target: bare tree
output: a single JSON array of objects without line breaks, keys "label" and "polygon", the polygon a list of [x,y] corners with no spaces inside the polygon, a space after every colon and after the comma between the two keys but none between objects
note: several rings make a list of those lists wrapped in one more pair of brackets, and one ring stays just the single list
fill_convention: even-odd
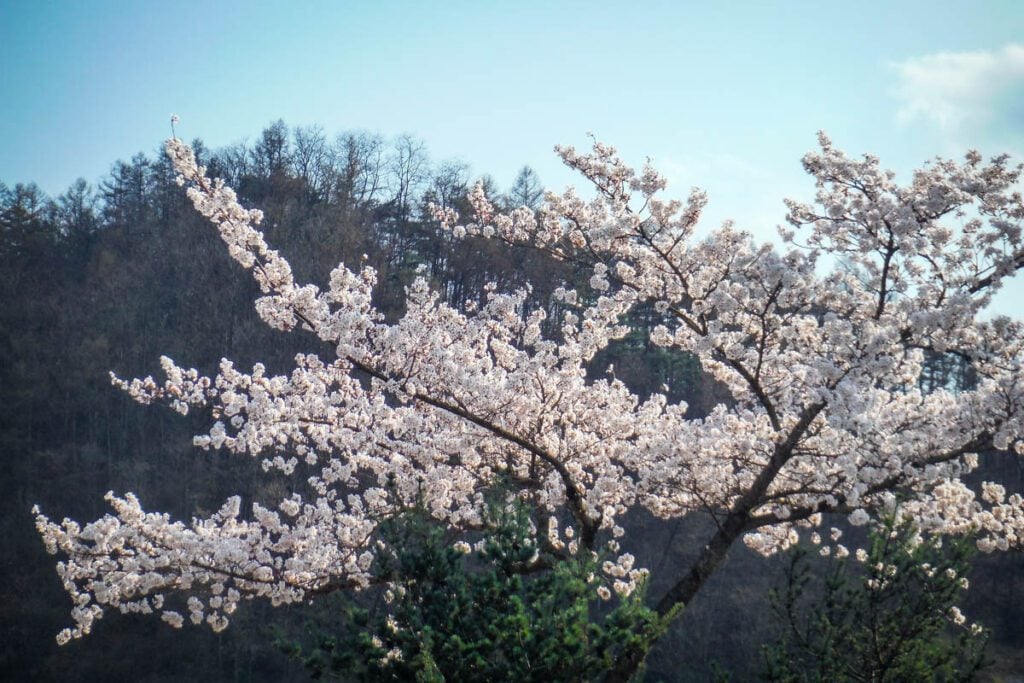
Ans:
[{"label": "bare tree", "polygon": [[506,197],[506,202],[509,209],[524,207],[535,210],[540,207],[544,189],[536,172],[530,166],[523,166],[518,173],[514,182]]}]

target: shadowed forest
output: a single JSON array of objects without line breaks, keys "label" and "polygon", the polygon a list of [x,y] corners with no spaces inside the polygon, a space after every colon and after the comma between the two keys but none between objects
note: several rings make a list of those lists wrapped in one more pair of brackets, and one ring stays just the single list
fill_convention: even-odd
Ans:
[{"label": "shadowed forest", "polygon": [[[255,500],[281,498],[288,482],[265,474],[255,460],[193,449],[191,437],[205,427],[203,420],[137,404],[110,384],[109,371],[128,378],[152,374],[162,354],[209,373],[223,354],[244,368],[263,361],[270,372],[283,371],[309,340],[272,331],[260,321],[252,305],[257,286],[231,261],[214,229],[191,207],[163,154],[141,155],[117,163],[94,187],[82,179],[54,198],[29,183],[0,186],[0,449],[6,467],[0,485],[3,552],[0,556],[0,679],[53,681],[308,680],[308,673],[276,646],[273,627],[292,637],[336,623],[341,598],[325,597],[312,606],[276,608],[262,602],[246,603],[223,634],[188,626],[179,632],[150,617],[109,614],[89,637],[58,648],[53,637],[67,623],[70,604],[33,525],[30,509],[36,503],[52,518],[96,519],[105,512],[103,493],[133,491],[147,508],[166,510],[178,518],[211,513],[235,492]],[[505,292],[531,284],[527,310],[546,307],[550,322],[561,318],[553,290],[585,281],[590,274],[532,252],[481,239],[454,240],[429,216],[428,203],[468,213],[466,196],[477,177],[458,161],[435,162],[415,136],[386,139],[366,131],[329,135],[318,128],[290,128],[279,120],[251,141],[212,151],[194,141],[200,163],[237,190],[243,204],[262,209],[267,240],[287,257],[301,282],[325,282],[335,264],[368,261],[380,274],[375,300],[388,315],[399,316],[405,287],[417,273],[425,273],[443,300],[456,307],[483,302],[489,282]],[[769,607],[768,592],[783,582],[786,557],[764,560],[737,546],[723,570],[655,649],[649,661],[648,680],[709,680],[716,672],[753,680],[763,668],[761,649],[781,627]],[[704,375],[696,359],[651,345],[648,330],[659,321],[654,311],[637,310],[630,321],[633,332],[601,355],[591,372],[612,373],[642,397],[666,387],[670,401],[686,401],[697,418],[725,399],[727,393]],[[1024,619],[1020,615],[1024,566],[1018,552],[977,557],[964,612],[992,630],[990,676],[1024,668]],[[640,566],[651,568],[653,586],[693,558],[707,529],[691,521],[667,523],[637,514],[630,519]],[[524,167],[510,188],[498,188],[484,175],[484,186],[507,207],[540,207],[543,180]],[[1024,470],[1019,459],[986,457],[976,477],[1000,480],[1013,490],[1024,490]],[[972,380],[955,361],[931,358],[921,388],[960,386]]]}]

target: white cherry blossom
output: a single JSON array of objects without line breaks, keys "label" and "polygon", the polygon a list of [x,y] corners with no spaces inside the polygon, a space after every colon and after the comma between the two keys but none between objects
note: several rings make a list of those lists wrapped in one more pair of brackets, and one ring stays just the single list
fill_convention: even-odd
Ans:
[{"label": "white cherry blossom", "polygon": [[[246,372],[225,358],[212,378],[161,358],[165,379],[113,380],[138,401],[211,413],[211,426],[194,444],[259,459],[263,467],[296,477],[293,493],[242,512],[237,496],[211,517],[184,523],[145,509],[133,495],[107,495],[113,512],[92,523],[53,522],[37,510],[37,524],[48,549],[64,557],[57,569],[74,602],[74,626],[60,635],[61,642],[87,634],[105,609],[159,613],[173,627],[188,619],[220,630],[241,599],[266,598],[277,604],[297,602],[327,591],[368,586],[379,520],[422,495],[432,515],[457,530],[471,531],[482,522],[483,490],[501,480],[539,510],[538,538],[549,553],[612,551],[640,542],[622,535],[622,515],[639,507],[666,519],[701,513],[715,517],[717,529],[693,565],[657,603],[662,615],[673,615],[697,593],[737,539],[767,555],[789,547],[834,512],[859,525],[897,505],[927,533],[978,533],[982,551],[1021,546],[1024,535],[1022,498],[988,482],[979,496],[962,481],[982,451],[1021,446],[1024,399],[1020,322],[981,316],[993,293],[1024,264],[1022,197],[1013,190],[1021,172],[1002,157],[986,163],[973,152],[961,163],[937,159],[902,186],[870,156],[852,160],[821,136],[821,150],[803,159],[818,188],[813,205],[790,201],[786,249],[759,244],[729,224],[698,241],[693,232],[707,197],[695,189],[685,201],[665,199],[665,181],[650,167],[636,173],[609,146],[596,142],[589,153],[561,147],[558,154],[596,189],[595,197],[548,193],[543,209],[499,212],[478,186],[469,196],[475,215],[463,222],[448,208],[436,213],[455,239],[474,234],[530,247],[589,268],[591,292],[556,291],[565,314],[557,338],[542,334],[543,309],[523,315],[527,292],[488,292],[485,305],[465,313],[443,304],[421,277],[409,285],[405,316],[389,324],[371,302],[376,275],[372,268],[337,266],[324,289],[296,282],[288,262],[263,240],[260,211],[243,208],[222,181],[209,179],[186,144],[172,138],[165,147],[195,207],[217,227],[232,257],[251,273],[262,291],[256,310],[271,327],[315,335],[335,348],[335,358],[299,354],[290,375],[270,376],[260,364]],[[732,397],[698,420],[659,393],[643,400],[614,378],[587,378],[594,355],[627,332],[626,313],[648,303],[663,319],[651,334],[653,343],[693,355]],[[961,392],[917,390],[925,352],[956,354],[974,369],[977,385]],[[628,551],[605,563],[597,595],[628,594],[646,574]],[[628,653],[616,664],[615,681],[635,669],[643,654]],[[822,275],[824,256],[838,257],[841,267]]]}]

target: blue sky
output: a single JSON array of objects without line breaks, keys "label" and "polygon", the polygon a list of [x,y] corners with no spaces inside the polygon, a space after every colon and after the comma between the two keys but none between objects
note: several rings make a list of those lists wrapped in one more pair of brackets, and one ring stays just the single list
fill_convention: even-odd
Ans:
[{"label": "blue sky", "polygon": [[33,181],[55,194],[79,176],[95,183],[117,158],[155,149],[169,132],[169,113],[181,115],[180,135],[218,146],[256,136],[267,123],[281,117],[291,125],[319,124],[329,132],[365,128],[388,136],[408,132],[425,140],[435,160],[459,158],[506,186],[523,163],[536,168],[547,186],[559,187],[573,180],[550,151],[554,143],[586,144],[589,130],[638,164],[650,156],[682,196],[695,184],[712,195],[706,228],[728,217],[767,239],[784,216],[783,196],[811,197],[798,161],[822,128],[848,153],[871,152],[902,174],[934,155],[958,155],[971,146],[987,154],[1024,152],[1024,2],[530,2],[131,2],[0,2],[0,136],[0,181]]}]

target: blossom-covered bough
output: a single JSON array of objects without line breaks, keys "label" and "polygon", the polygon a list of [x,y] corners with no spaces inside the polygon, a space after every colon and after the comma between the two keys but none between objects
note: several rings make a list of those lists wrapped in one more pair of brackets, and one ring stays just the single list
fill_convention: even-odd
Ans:
[{"label": "blossom-covered bough", "polygon": [[[208,410],[215,424],[195,445],[260,457],[264,468],[299,478],[290,497],[241,511],[240,497],[230,498],[216,515],[186,524],[143,509],[134,495],[107,495],[114,512],[83,527],[68,519],[56,525],[37,510],[37,523],[48,549],[65,557],[57,569],[74,602],[74,626],[58,635],[61,642],[86,634],[105,608],[158,614],[177,627],[186,618],[221,630],[241,599],[266,598],[279,605],[324,592],[370,585],[380,519],[421,499],[437,519],[468,534],[480,526],[485,491],[499,482],[537,509],[537,531],[550,557],[602,550],[613,554],[594,590],[628,594],[647,573],[635,565],[619,522],[634,507],[668,519],[699,513],[713,516],[716,530],[691,566],[656,603],[667,620],[694,597],[737,539],[766,555],[786,548],[822,523],[824,513],[844,513],[856,525],[896,506],[926,533],[976,534],[982,551],[1021,545],[1024,524],[1022,499],[986,482],[978,495],[961,481],[983,450],[1021,448],[1024,389],[1021,323],[981,315],[996,290],[1024,264],[1022,197],[1013,191],[1021,172],[1005,159],[932,162],[903,187],[871,157],[851,160],[821,135],[821,150],[803,159],[818,188],[815,205],[789,202],[788,250],[755,245],[750,236],[727,225],[700,241],[692,235],[706,197],[695,190],[685,203],[660,198],[666,182],[650,167],[636,173],[600,142],[588,153],[560,147],[561,158],[595,186],[594,198],[550,193],[541,211],[497,212],[478,187],[471,195],[472,223],[439,209],[436,216],[457,237],[480,235],[538,249],[592,268],[589,291],[558,290],[566,314],[556,338],[543,335],[544,311],[524,312],[525,292],[489,292],[486,304],[460,312],[442,303],[421,277],[408,288],[406,313],[389,324],[372,304],[373,269],[336,267],[325,290],[295,282],[289,263],[263,241],[259,211],[244,209],[223,182],[207,178],[187,145],[174,138],[165,147],[196,208],[217,226],[232,256],[253,274],[263,293],[255,306],[273,328],[310,332],[336,349],[336,358],[298,355],[290,376],[268,376],[260,364],[245,373],[224,359],[215,378],[162,359],[166,380],[113,380],[140,402],[165,401],[181,412]],[[732,396],[700,420],[658,394],[641,401],[619,381],[587,374],[596,353],[626,333],[626,314],[643,303],[664,316],[651,341],[692,355]],[[970,390],[921,392],[917,388],[925,353],[956,354],[972,367],[978,381]],[[646,653],[627,649],[609,679],[626,680]],[[843,265],[821,277],[822,256]],[[836,554],[847,554],[833,529]]]}]

